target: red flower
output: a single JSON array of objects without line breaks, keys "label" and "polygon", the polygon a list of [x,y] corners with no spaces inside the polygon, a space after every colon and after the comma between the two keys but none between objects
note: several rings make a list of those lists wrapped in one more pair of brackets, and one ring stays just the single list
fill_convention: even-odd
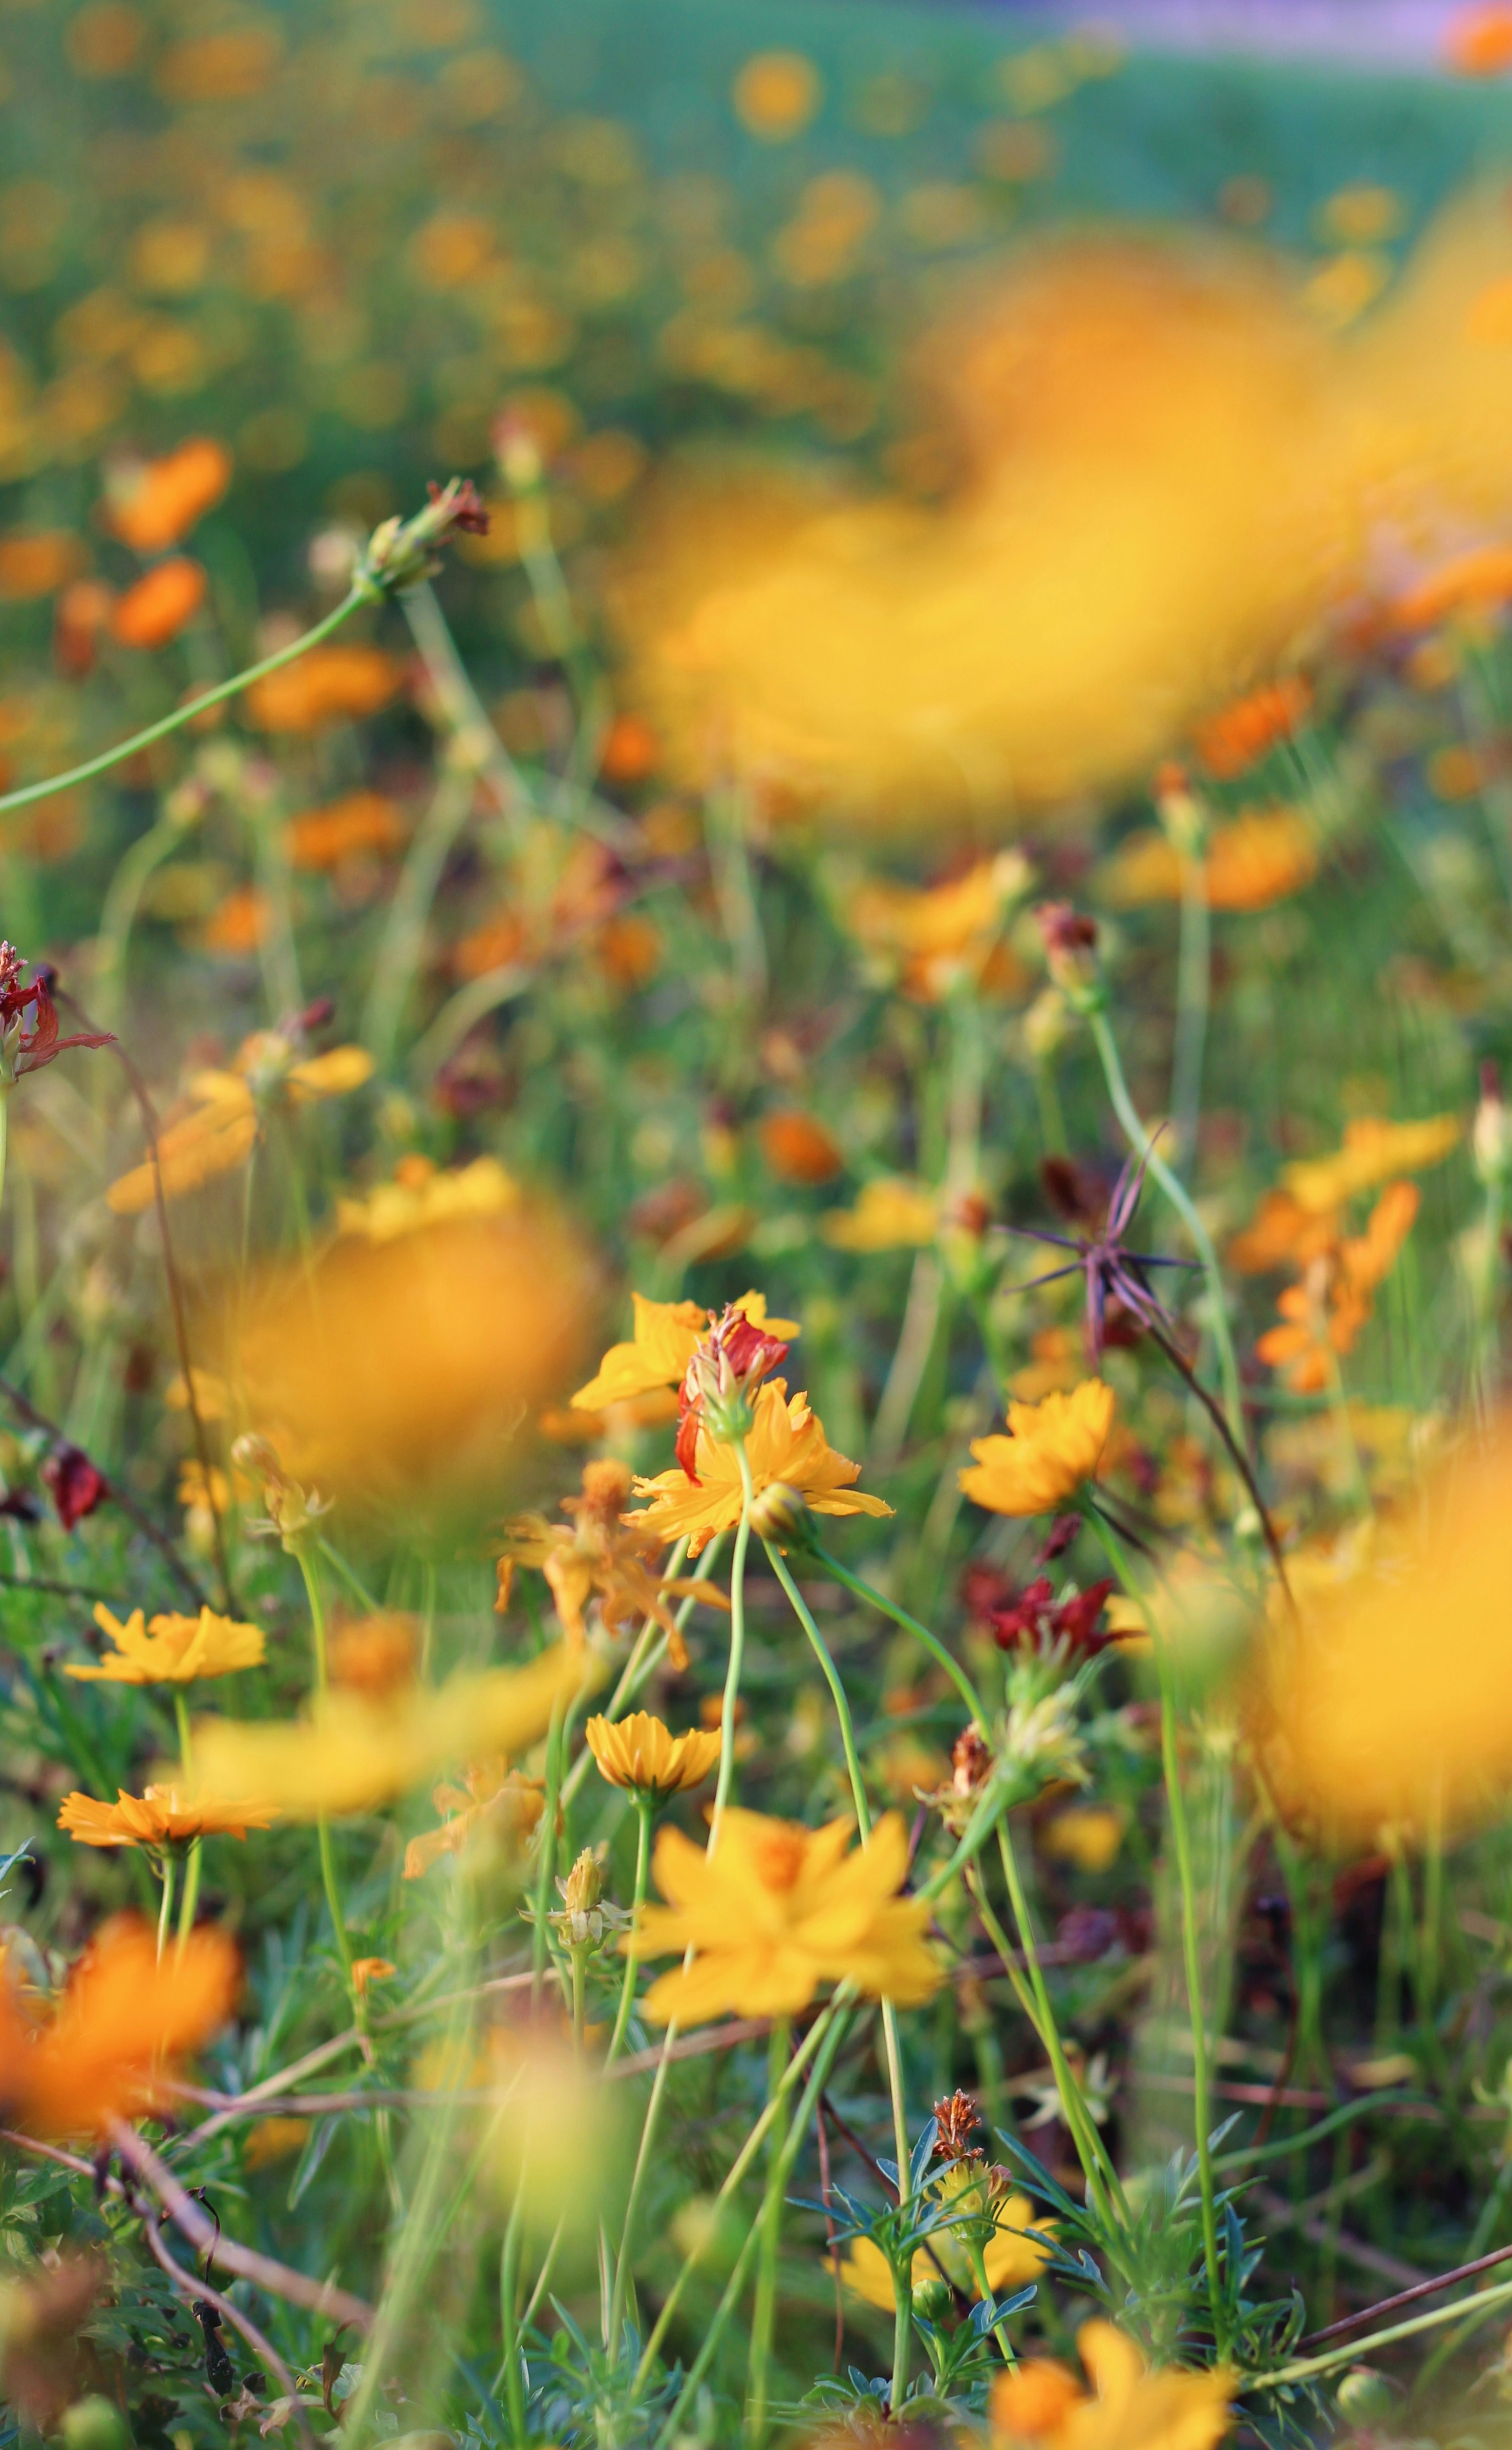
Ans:
[{"label": "red flower", "polygon": [[1050,1648],[1064,1641],[1071,1651],[1092,1654],[1104,1649],[1115,1638],[1098,1623],[1107,1598],[1114,1585],[1112,1576],[1091,1585],[1088,1589],[1055,1604],[1050,1580],[1042,1575],[1029,1584],[1016,1604],[988,1612],[998,1645],[1005,1650],[1018,1645]]},{"label": "red flower", "polygon": [[679,1421],[674,1452],[688,1481],[699,1485],[694,1466],[700,1426],[709,1408],[742,1396],[748,1400],[762,1380],[787,1358],[790,1344],[749,1321],[743,1310],[729,1305],[716,1322],[711,1312],[709,1331],[690,1358],[679,1393]]},{"label": "red flower", "polygon": [[[0,1079],[7,1076],[12,1081],[25,1074],[44,1067],[63,1052],[75,1047],[97,1048],[114,1042],[112,1034],[79,1034],[60,1040],[57,1014],[50,996],[49,972],[38,965],[29,983],[20,980],[23,959],[7,942],[0,941]],[[21,1026],[28,1005],[31,1007],[32,1026],[29,1032]]]},{"label": "red flower", "polygon": [[71,1531],[79,1521],[93,1512],[109,1494],[108,1481],[83,1450],[68,1443],[60,1443],[41,1465],[41,1477],[49,1493],[65,1531]]}]

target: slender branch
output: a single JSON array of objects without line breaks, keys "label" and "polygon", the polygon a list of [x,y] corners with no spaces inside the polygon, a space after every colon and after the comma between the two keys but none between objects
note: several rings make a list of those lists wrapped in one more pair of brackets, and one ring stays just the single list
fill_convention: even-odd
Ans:
[{"label": "slender branch", "polygon": [[1487,2271],[1512,2258],[1512,2244],[1433,2277],[1429,2278],[1344,2318],[1298,2342],[1299,2350],[1312,2349],[1360,2328],[1380,2318]]},{"label": "slender branch", "polygon": [[320,2283],[223,2235],[141,2136],[123,2121],[113,2120],[107,2129],[110,2146],[124,2164],[155,2194],[177,2227],[201,2251],[213,2246],[218,2263],[274,2295],[346,2323],[365,2332],[376,2317],[373,2306],[330,2282]]},{"label": "slender branch", "polygon": [[1241,1443],[1234,1436],[1222,1407],[1196,1375],[1176,1344],[1156,1325],[1147,1318],[1146,1329],[1208,1413],[1242,1480],[1257,1514],[1268,1549],[1289,1605],[1295,1611],[1295,1600],[1290,1586],[1279,1537],[1259,1488],[1256,1476]]},{"label": "slender branch", "polygon": [[159,2220],[153,2208],[142,2207],[143,2232],[149,2249],[178,2293],[193,2305],[203,2301],[212,2306],[223,2322],[229,2323],[276,2381],[291,2403],[291,2411],[303,2442],[313,2450],[313,2438],[300,2404],[297,2381],[269,2341],[236,2304],[210,2285],[184,2272],[168,2252],[161,2237]]}]

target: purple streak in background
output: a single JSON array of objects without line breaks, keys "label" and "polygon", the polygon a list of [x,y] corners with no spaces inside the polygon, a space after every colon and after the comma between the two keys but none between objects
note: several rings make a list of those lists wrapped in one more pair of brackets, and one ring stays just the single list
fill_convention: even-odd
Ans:
[{"label": "purple streak in background", "polygon": [[1111,0],[1111,6],[1086,0],[1053,0],[1051,11],[1056,17],[1114,25],[1134,45],[1201,52],[1219,50],[1350,60],[1389,68],[1432,68],[1444,66],[1445,28],[1462,10],[1463,0]]}]

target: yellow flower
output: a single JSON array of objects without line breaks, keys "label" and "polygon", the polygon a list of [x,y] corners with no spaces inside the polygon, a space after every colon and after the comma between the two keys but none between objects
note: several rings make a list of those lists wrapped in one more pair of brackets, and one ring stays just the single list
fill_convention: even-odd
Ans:
[{"label": "yellow flower", "polygon": [[726,1813],[712,1857],[672,1827],[661,1831],[653,1860],[654,1877],[669,1906],[645,1908],[638,1930],[626,1942],[640,1956],[695,1950],[693,1964],[662,1975],[646,1997],[646,2012],[658,2022],[699,2023],[725,2012],[756,2016],[790,2015],[806,2007],[823,1981],[851,1979],[863,1993],[913,2006],[931,1995],[940,1976],[922,1938],[931,1912],[928,1902],[898,1896],[909,1859],[903,1822],[891,1812],[879,1822],[866,1846],[847,1851],[851,1823],[840,1819],[816,1831],[736,1808]]},{"label": "yellow flower", "polygon": [[1360,1117],[1346,1125],[1342,1148],[1327,1157],[1289,1164],[1282,1174],[1285,1187],[1303,1209],[1315,1214],[1336,1209],[1360,1193],[1384,1183],[1393,1176],[1420,1172],[1442,1161],[1462,1138],[1462,1126],[1457,1117],[1444,1115],[1399,1124],[1377,1117]]},{"label": "yellow flower", "polygon": [[1512,1432],[1505,1423],[1481,1454],[1452,1460],[1420,1490],[1405,1530],[1398,1526],[1372,1545],[1360,1569],[1330,1593],[1324,1583],[1302,1600],[1302,1625],[1273,1624],[1263,1662],[1259,1724],[1267,1777],[1286,1812],[1372,1845],[1389,1825],[1418,1836],[1459,1831],[1502,1807],[1512,1769],[1512,1640],[1505,1595],[1512,1583],[1512,1510],[1507,1506]]},{"label": "yellow flower", "polygon": [[600,1716],[587,1721],[584,1737],[602,1776],[611,1784],[663,1797],[692,1788],[706,1779],[718,1761],[722,1751],[722,1733],[689,1730],[674,1738],[665,1723],[651,1714],[636,1712],[616,1722]]},{"label": "yellow flower", "polygon": [[494,1752],[516,1754],[546,1732],[556,1699],[575,1689],[582,1676],[579,1662],[559,1644],[523,1668],[458,1674],[437,1688],[412,1687],[379,1698],[339,1687],[318,1701],[308,1720],[298,1722],[198,1721],[194,1737],[194,1757],[204,1794],[213,1800],[251,1792],[268,1798],[293,1819],[368,1811],[391,1802],[453,1762]]},{"label": "yellow flower", "polygon": [[[995,2208],[996,2226],[982,2252],[987,2284],[995,2298],[1037,2281],[1054,2250],[1045,2238],[1023,2234],[1033,2226],[1043,2232],[1054,2225],[1037,2221],[1030,2198],[1015,2192]],[[932,2233],[929,2248],[916,2250],[911,2266],[911,2290],[916,2293],[943,2278],[978,2300],[982,2295],[960,2232],[948,2225]],[[865,2302],[890,2314],[896,2305],[891,2267],[882,2251],[869,2238],[858,2237],[839,2269],[842,2284]]]},{"label": "yellow flower", "polygon": [[1053,1859],[1066,1862],[1086,1873],[1099,1874],[1109,1869],[1119,1852],[1129,1818],[1122,1809],[1092,1804],[1074,1804],[1055,1813],[1042,1827],[1039,1844]]},{"label": "yellow flower", "polygon": [[[633,1293],[634,1338],[609,1348],[594,1377],[570,1398],[573,1409],[599,1410],[657,1390],[679,1386],[696,1348],[708,1329],[708,1312],[694,1302],[656,1303]],[[766,1296],[752,1290],[733,1305],[753,1326],[766,1328],[775,1335],[791,1340],[801,1332],[795,1322],[768,1317]]]},{"label": "yellow flower", "polygon": [[264,1635],[259,1626],[220,1616],[204,1605],[197,1618],[173,1613],[156,1614],[146,1628],[142,1609],[134,1610],[123,1624],[103,1603],[94,1609],[95,1623],[116,1646],[97,1663],[66,1665],[65,1673],[78,1681],[107,1681],[137,1685],[160,1682],[182,1683],[219,1676],[262,1663],[265,1654]]},{"label": "yellow flower", "polygon": [[828,1211],[821,1220],[821,1233],[830,1246],[856,1253],[873,1253],[899,1248],[921,1248],[934,1242],[938,1229],[940,1206],[937,1195],[921,1184],[900,1177],[873,1179],[863,1185],[853,1209]]},{"label": "yellow flower", "polygon": [[254,1033],[239,1049],[233,1071],[201,1071],[189,1083],[196,1110],[157,1136],[155,1154],[109,1186],[106,1201],[115,1215],[140,1214],[153,1204],[159,1180],[165,1199],[178,1196],[242,1164],[258,1138],[262,1107],[277,1097],[295,1106],[352,1091],[371,1078],[375,1062],[366,1050],[352,1044],[297,1061],[294,1041],[279,1030]]},{"label": "yellow flower", "polygon": [[[880,1499],[852,1488],[862,1468],[828,1447],[822,1424],[803,1392],[788,1398],[785,1380],[772,1378],[758,1390],[754,1424],[746,1443],[756,1495],[778,1482],[800,1492],[812,1511],[820,1514],[890,1516],[893,1509]],[[630,1518],[661,1541],[689,1538],[689,1554],[697,1556],[711,1536],[739,1523],[743,1505],[743,1488],[736,1448],[716,1442],[701,1425],[696,1450],[696,1481],[678,1467],[654,1477],[636,1479],[635,1493],[654,1501],[649,1508]]]},{"label": "yellow flower", "polygon": [[485,1156],[461,1168],[440,1172],[424,1157],[412,1154],[400,1160],[393,1179],[361,1196],[337,1199],[337,1231],[380,1243],[451,1217],[496,1215],[518,1207],[522,1195],[518,1185],[494,1157]]},{"label": "yellow flower", "polygon": [[466,1768],[461,1789],[445,1780],[433,1790],[433,1805],[443,1817],[441,1825],[408,1841],[402,1874],[405,1880],[419,1878],[447,1854],[458,1855],[485,1831],[511,1844],[535,1828],[544,1807],[543,1783],[509,1770],[502,1755]]},{"label": "yellow flower", "polygon": [[247,2131],[242,2149],[242,2167],[249,2170],[257,2170],[301,2149],[311,2130],[312,2121],[305,2117],[275,2115],[257,2120]]},{"label": "yellow flower", "polygon": [[1039,1404],[1011,1403],[1007,1411],[1008,1433],[972,1442],[976,1466],[960,1473],[960,1489],[982,1507],[1015,1517],[1052,1511],[1095,1474],[1113,1426],[1115,1392],[1096,1377],[1081,1382],[1070,1394],[1052,1392]]},{"label": "yellow flower", "polygon": [[1097,2318],[1083,2324],[1077,2335],[1077,2349],[1094,2390],[1086,2392],[1067,2367],[1050,2360],[1033,2359],[998,2377],[988,2407],[993,2435],[998,2444],[1044,2444],[1046,2450],[1212,2450],[1228,2429],[1234,2375],[1227,2366],[1195,2372],[1171,2368],[1152,2372],[1136,2344],[1109,2321]]},{"label": "yellow flower", "polygon": [[[1267,908],[1313,882],[1319,862],[1311,830],[1297,811],[1282,807],[1247,809],[1228,824],[1215,826],[1201,865],[1206,899],[1211,908],[1223,911],[1254,911]],[[1150,829],[1132,836],[1100,872],[1102,895],[1116,907],[1181,899],[1184,864],[1167,835]]]},{"label": "yellow flower", "polygon": [[158,2107],[181,2062],[199,2048],[231,2014],[240,1982],[240,1957],[227,1933],[202,1926],[160,1958],[150,1927],[124,1916],[104,1925],[73,1968],[57,2008],[40,2027],[27,2014],[9,1983],[0,1984],[0,2090],[9,2124],[36,2136],[103,2136],[115,2118],[138,2119]]},{"label": "yellow flower", "polygon": [[116,1804],[104,1803],[76,1791],[65,1799],[56,1823],[79,1842],[102,1848],[141,1846],[150,1851],[213,1835],[226,1834],[243,1840],[249,1828],[265,1829],[279,1815],[275,1804],[184,1798],[173,1785],[149,1784],[140,1799],[119,1789]]},{"label": "yellow flower", "polygon": [[842,922],[884,975],[896,976],[904,992],[921,1001],[937,1001],[962,979],[979,981],[993,954],[1010,904],[1025,893],[1031,878],[1030,865],[1019,851],[1006,851],[979,862],[964,874],[921,891],[879,878],[862,885],[838,914]]}]

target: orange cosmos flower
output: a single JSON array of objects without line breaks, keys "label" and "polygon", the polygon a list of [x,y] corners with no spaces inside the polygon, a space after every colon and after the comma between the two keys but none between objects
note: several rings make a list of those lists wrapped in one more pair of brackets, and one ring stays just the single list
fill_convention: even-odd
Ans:
[{"label": "orange cosmos flower", "polygon": [[197,1618],[175,1613],[157,1613],[146,1629],[142,1609],[134,1610],[124,1624],[102,1604],[95,1606],[94,1622],[115,1645],[98,1663],[66,1665],[64,1673],[79,1681],[104,1681],[139,1685],[161,1682],[181,1683],[216,1677],[262,1662],[265,1653],[264,1634],[259,1626],[222,1616],[204,1605]]},{"label": "orange cosmos flower", "polygon": [[104,1803],[76,1791],[65,1799],[56,1824],[80,1842],[99,1848],[138,1847],[153,1852],[223,1833],[244,1841],[248,1829],[266,1829],[279,1815],[277,1807],[260,1803],[209,1801],[183,1797],[174,1785],[149,1784],[140,1799],[119,1789],[116,1804]]},{"label": "orange cosmos flower", "polygon": [[1212,2450],[1229,2429],[1235,2373],[1225,2365],[1193,2372],[1168,2367],[1153,2372],[1135,2343],[1110,2322],[1097,2318],[1081,2325],[1076,2347],[1092,2387],[1089,2393],[1066,2366],[1049,2359],[1030,2358],[997,2378],[989,2404],[990,2432],[998,2450]]},{"label": "orange cosmos flower", "polygon": [[1434,628],[1455,615],[1483,615],[1502,609],[1512,597],[1512,544],[1495,544],[1469,548],[1444,560],[1395,599],[1390,608],[1391,623],[1401,632]]},{"label": "orange cosmos flower", "polygon": [[308,809],[290,818],[284,832],[291,866],[303,872],[327,873],[361,857],[388,858],[402,848],[407,835],[400,810],[393,801],[375,791],[364,790],[352,793],[323,807]]},{"label": "orange cosmos flower", "polygon": [[536,1827],[544,1808],[544,1783],[510,1771],[502,1755],[466,1769],[461,1789],[448,1781],[435,1787],[432,1801],[443,1818],[441,1826],[408,1841],[402,1874],[406,1880],[420,1877],[446,1855],[459,1855],[477,1837],[491,1835],[512,1848]]},{"label": "orange cosmos flower", "polygon": [[1011,988],[1017,982],[1002,971],[1001,929],[1011,905],[1026,891],[1032,872],[1020,852],[1006,852],[977,862],[963,873],[921,891],[885,879],[870,879],[844,899],[835,913],[882,979],[896,979],[903,993],[918,1001],[939,1001],[959,981]]},{"label": "orange cosmos flower", "polygon": [[1373,1295],[1393,1267],[1419,1211],[1420,1196],[1413,1183],[1402,1181],[1388,1185],[1371,1214],[1363,1235],[1345,1239],[1312,1261],[1303,1281],[1283,1291],[1276,1305],[1283,1323],[1260,1336],[1257,1355],[1270,1366],[1285,1371],[1289,1384],[1299,1392],[1320,1392],[1331,1382],[1337,1359],[1348,1354],[1373,1313]]},{"label": "orange cosmos flower", "polygon": [[227,2020],[241,1981],[238,1953],[226,1934],[201,1926],[159,1961],[154,1935],[145,1924],[125,1916],[105,1925],[72,1970],[61,2001],[47,2021],[35,2025],[25,2016],[9,1981],[0,1986],[0,2102],[5,2123],[43,2138],[103,2135],[114,2120],[141,2117],[159,2105],[177,2068]]},{"label": "orange cosmos flower", "polygon": [[1512,68],[1512,6],[1491,5],[1464,8],[1450,20],[1444,38],[1447,63],[1461,74],[1473,77],[1498,76]]},{"label": "orange cosmos flower", "polygon": [[208,581],[202,564],[185,556],[175,556],[155,565],[116,601],[111,613],[111,629],[119,644],[150,651],[170,642],[186,625],[204,603]]},{"label": "orange cosmos flower", "polygon": [[383,651],[369,645],[351,643],[314,647],[299,659],[251,686],[243,701],[251,721],[264,730],[308,734],[341,721],[359,721],[377,712],[392,699],[402,684],[402,668]]},{"label": "orange cosmos flower", "polygon": [[0,538],[0,598],[12,601],[32,600],[54,592],[77,576],[85,561],[84,548],[77,537],[62,531],[14,531]]},{"label": "orange cosmos flower", "polygon": [[1301,1207],[1316,1215],[1342,1207],[1352,1197],[1395,1176],[1423,1171],[1444,1160],[1464,1136],[1460,1118],[1445,1115],[1398,1124],[1377,1117],[1358,1117],[1346,1126],[1342,1148],[1328,1157],[1291,1163],[1283,1172],[1283,1187]]},{"label": "orange cosmos flower", "polygon": [[[657,1303],[632,1293],[634,1332],[631,1340],[609,1348],[594,1377],[571,1397],[573,1408],[595,1412],[657,1390],[678,1387],[709,1323],[709,1313],[695,1302]],[[801,1332],[797,1323],[768,1317],[766,1295],[752,1290],[733,1305],[753,1326],[790,1340]]]},{"label": "orange cosmos flower", "polygon": [[156,1172],[165,1198],[175,1197],[241,1164],[255,1144],[263,1108],[281,1101],[294,1107],[356,1090],[371,1077],[375,1064],[367,1051],[353,1044],[301,1058],[295,1034],[279,1030],[256,1032],[242,1043],[232,1070],[196,1073],[190,1084],[198,1109],[159,1135],[154,1155],[110,1185],[106,1202],[116,1215],[139,1214],[154,1203]]},{"label": "orange cosmos flower", "polygon": [[723,1748],[722,1731],[690,1730],[674,1738],[664,1722],[649,1713],[635,1712],[615,1722],[600,1715],[590,1720],[584,1729],[585,1740],[602,1776],[612,1785],[665,1799],[701,1783],[717,1764]]},{"label": "orange cosmos flower", "polygon": [[778,1180],[795,1185],[809,1186],[830,1181],[843,1170],[843,1157],[831,1133],[813,1117],[800,1110],[785,1109],[764,1116],[759,1127],[759,1139],[766,1165]]},{"label": "orange cosmos flower", "polygon": [[[829,1447],[821,1422],[803,1392],[788,1398],[785,1381],[773,1378],[760,1387],[754,1404],[755,1420],[745,1443],[756,1495],[778,1483],[798,1491],[814,1514],[890,1516],[894,1510],[882,1500],[853,1488],[863,1468]],[[649,1507],[629,1518],[649,1536],[667,1543],[687,1536],[694,1558],[717,1531],[733,1528],[741,1520],[744,1493],[736,1448],[713,1439],[706,1423],[699,1424],[692,1478],[680,1466],[654,1477],[636,1479],[635,1494],[653,1500]]]},{"label": "orange cosmos flower", "polygon": [[774,50],[752,55],[742,67],[733,84],[732,98],[736,114],[747,132],[766,143],[784,143],[798,135],[815,116],[823,98],[823,82],[813,63],[800,52]]},{"label": "orange cosmos flower", "polygon": [[638,1619],[654,1623],[667,1634],[669,1660],[679,1673],[688,1665],[687,1646],[670,1604],[689,1597],[715,1607],[728,1605],[727,1598],[703,1579],[688,1577],[660,1578],[649,1565],[661,1544],[621,1518],[630,1488],[630,1471],[616,1460],[602,1457],[584,1466],[580,1496],[563,1499],[560,1511],[573,1517],[572,1527],[536,1514],[516,1517],[506,1526],[507,1545],[497,1563],[499,1614],[507,1610],[517,1563],[540,1569],[551,1587],[559,1623],[571,1643],[585,1643],[589,1634],[583,1611],[596,1592],[603,1627],[613,1638]]},{"label": "orange cosmos flower", "polygon": [[412,1151],[398,1161],[393,1178],[361,1195],[337,1198],[338,1232],[382,1243],[453,1217],[500,1215],[519,1208],[524,1201],[521,1188],[494,1157],[480,1157],[465,1166],[441,1171],[426,1157]]},{"label": "orange cosmos flower", "polygon": [[1207,771],[1218,779],[1232,779],[1247,769],[1281,740],[1291,738],[1310,711],[1313,695],[1308,682],[1298,674],[1260,688],[1233,701],[1193,727],[1192,739]]},{"label": "orange cosmos flower", "polygon": [[1093,1377],[1067,1393],[1051,1392],[1039,1404],[1015,1403],[1007,1408],[1008,1433],[973,1441],[971,1450],[977,1464],[960,1472],[962,1492],[982,1507],[1006,1515],[1026,1516],[1055,1510],[1096,1474],[1113,1425],[1115,1399],[1112,1388]]},{"label": "orange cosmos flower", "polygon": [[[1317,853],[1310,827],[1296,810],[1280,807],[1248,810],[1212,830],[1201,866],[1209,907],[1226,911],[1255,911],[1268,908],[1311,883],[1318,870]],[[1183,864],[1177,849],[1165,834],[1150,828],[1132,835],[1103,868],[1101,881],[1106,899],[1122,907],[1181,899],[1183,889]]]},{"label": "orange cosmos flower", "polygon": [[225,495],[232,473],[231,455],[222,443],[208,438],[194,438],[164,458],[132,466],[112,476],[108,487],[107,510],[110,526],[120,539],[143,554],[161,553],[177,542]]},{"label": "orange cosmos flower", "polygon": [[252,1424],[270,1437],[291,1477],[341,1499],[396,1507],[497,1508],[502,1481],[543,1405],[561,1398],[580,1364],[599,1290],[591,1258],[580,1239],[556,1213],[523,1205],[509,1212],[447,1216],[382,1241],[344,1234],[312,1262],[271,1268],[248,1296],[239,1341],[241,1371]]},{"label": "orange cosmos flower", "polygon": [[900,1897],[908,1864],[907,1834],[898,1814],[885,1814],[863,1847],[849,1848],[851,1822],[842,1818],[815,1831],[741,1809],[727,1811],[712,1856],[671,1827],[660,1832],[653,1859],[653,1877],[669,1905],[645,1907],[635,1931],[620,1944],[639,1956],[696,1951],[691,1966],[664,1974],[646,1996],[645,2011],[654,2021],[695,2025],[725,2012],[752,2016],[788,2016],[806,2007],[824,1982],[849,1980],[868,1995],[914,2006],[932,1995],[940,1974],[922,1938],[933,1910],[926,1900]]}]

